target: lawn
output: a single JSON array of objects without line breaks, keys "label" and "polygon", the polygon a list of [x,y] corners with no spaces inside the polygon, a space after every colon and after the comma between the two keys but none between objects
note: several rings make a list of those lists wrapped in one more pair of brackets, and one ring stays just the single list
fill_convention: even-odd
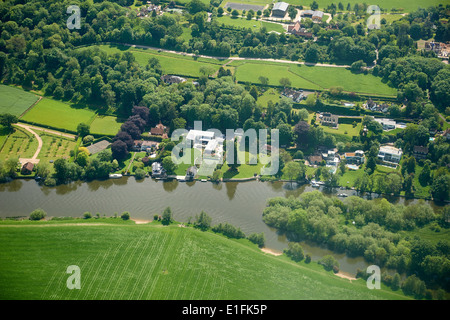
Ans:
[{"label": "lawn", "polygon": [[217,59],[197,58],[175,54],[155,51],[157,50],[135,48],[120,46],[104,45],[100,45],[99,48],[110,54],[129,51],[134,55],[138,63],[143,66],[147,65],[150,58],[156,58],[158,59],[165,74],[174,74],[182,76],[195,77],[201,77],[200,68],[203,66],[209,66],[215,73],[225,61]]},{"label": "lawn", "polygon": [[38,142],[34,136],[29,132],[24,129],[15,127],[14,132],[10,134],[1,150],[0,155],[0,160],[6,160],[12,158],[31,158],[37,150],[38,146]]},{"label": "lawn", "polygon": [[0,150],[1,150],[3,145],[7,138],[10,131],[8,128],[1,125],[0,126]]},{"label": "lawn", "polygon": [[93,122],[91,124],[90,131],[92,134],[99,135],[107,135],[111,136],[116,135],[124,121],[119,120],[117,117],[111,116],[107,116],[97,115]]},{"label": "lawn", "polygon": [[[246,239],[233,240],[211,232],[204,232],[190,227],[180,228],[176,224],[164,228],[158,223],[139,225],[112,218],[89,219],[103,225],[98,225],[82,219],[66,222],[15,222],[13,227],[11,222],[1,222],[0,229],[0,281],[2,285],[0,299],[61,300],[126,300],[191,300],[258,299],[340,299],[344,300],[365,299],[407,299],[400,291],[394,292],[384,286],[379,290],[369,290],[364,280],[349,281],[336,276],[316,263],[296,263],[284,256],[275,256],[263,253]],[[70,275],[66,271],[70,265],[78,266],[80,271],[80,289],[69,290],[66,283]],[[52,227],[39,227],[49,223]]]},{"label": "lawn", "polygon": [[0,113],[7,113],[12,114],[19,117],[25,111],[40,98],[38,96],[18,88],[2,85],[0,85]]},{"label": "lawn", "polygon": [[333,129],[332,127],[326,126],[322,126],[322,125],[319,127],[323,128],[324,132],[329,133],[334,135],[337,141],[345,142],[349,142],[351,141],[353,136],[359,136],[359,133],[361,129],[361,123],[358,123],[354,128],[352,124],[340,124],[338,125],[338,129]]},{"label": "lawn", "polygon": [[49,126],[55,128],[75,132],[79,123],[91,123],[95,116],[95,112],[91,110],[87,109],[74,108],[69,104],[60,101],[47,98],[44,98],[23,116],[22,120],[29,122],[45,126]]},{"label": "lawn", "polygon": [[[269,101],[272,101],[273,104],[277,103],[280,99],[280,94],[277,90],[273,88],[270,88],[266,90],[262,95],[258,96],[256,103],[260,105],[265,109],[266,109]],[[297,109],[293,109],[294,111]]]},{"label": "lawn", "polygon": [[223,173],[223,179],[242,179],[254,177],[255,173],[259,176],[264,165],[258,161],[257,164],[250,164],[250,153],[246,151],[239,155],[241,163],[237,168],[237,172],[229,170],[230,168],[226,162],[222,166],[221,170]]}]

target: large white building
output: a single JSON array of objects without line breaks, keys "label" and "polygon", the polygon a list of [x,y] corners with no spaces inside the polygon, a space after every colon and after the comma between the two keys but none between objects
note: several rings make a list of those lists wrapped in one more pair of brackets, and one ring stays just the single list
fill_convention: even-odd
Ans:
[{"label": "large white building", "polygon": [[378,159],[381,163],[391,165],[395,165],[395,166],[399,164],[402,156],[402,150],[394,147],[392,146],[381,146],[379,150],[378,157]]},{"label": "large white building", "polygon": [[396,127],[396,121],[390,119],[382,118],[374,118],[374,120],[382,125],[384,131],[391,130],[395,129]]}]

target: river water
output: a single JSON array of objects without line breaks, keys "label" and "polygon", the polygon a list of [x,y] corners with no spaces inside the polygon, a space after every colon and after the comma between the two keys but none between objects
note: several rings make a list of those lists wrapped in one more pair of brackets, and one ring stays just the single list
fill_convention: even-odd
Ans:
[{"label": "river water", "polygon": [[[266,240],[266,247],[279,251],[287,247],[288,242],[285,236],[277,233],[275,229],[268,227],[262,220],[262,215],[267,199],[278,196],[298,196],[304,192],[317,190],[308,185],[298,186],[294,183],[249,181],[245,182],[223,182],[218,184],[196,181],[192,182],[158,181],[148,178],[138,181],[133,177],[87,182],[76,182],[51,188],[38,185],[36,181],[19,179],[0,185],[0,217],[28,216],[35,208],[41,208],[47,212],[47,217],[60,217],[64,216],[81,217],[86,210],[94,214],[112,216],[126,211],[130,212],[131,218],[147,220],[152,220],[155,214],[159,214],[170,205],[175,221],[186,222],[204,210],[212,219],[212,225],[222,222],[227,222],[239,228],[246,234],[264,232]],[[332,254],[340,263],[340,269],[344,272],[355,275],[357,269],[365,269],[368,265],[363,258],[351,258],[343,254],[337,254],[313,244],[302,242],[303,250],[312,256],[313,261],[327,254]],[[332,194],[341,193],[356,195],[354,190],[335,190]],[[401,202],[408,204],[417,200],[389,199],[392,203]]]}]

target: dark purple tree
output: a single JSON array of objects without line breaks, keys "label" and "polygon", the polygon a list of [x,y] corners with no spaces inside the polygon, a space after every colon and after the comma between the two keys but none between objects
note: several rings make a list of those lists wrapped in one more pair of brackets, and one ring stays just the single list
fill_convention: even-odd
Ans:
[{"label": "dark purple tree", "polygon": [[117,140],[113,142],[111,146],[112,155],[114,159],[121,160],[125,158],[128,154],[128,151],[127,144],[121,140]]},{"label": "dark purple tree", "polygon": [[133,139],[128,133],[123,131],[119,131],[117,135],[114,137],[113,142],[120,140],[121,141],[125,143],[127,147],[127,150],[131,150],[134,144],[134,140]]},{"label": "dark purple tree", "polygon": [[310,126],[309,125],[306,121],[300,121],[295,125],[294,130],[295,135],[296,133],[296,139],[297,147],[303,147],[308,145],[308,134]]},{"label": "dark purple tree", "polygon": [[132,115],[138,115],[144,120],[146,125],[148,124],[149,118],[149,108],[141,106],[134,106],[132,110]]},{"label": "dark purple tree", "polygon": [[141,133],[141,131],[138,126],[131,121],[127,121],[121,125],[121,131],[123,131],[127,133],[134,139],[140,139]]}]

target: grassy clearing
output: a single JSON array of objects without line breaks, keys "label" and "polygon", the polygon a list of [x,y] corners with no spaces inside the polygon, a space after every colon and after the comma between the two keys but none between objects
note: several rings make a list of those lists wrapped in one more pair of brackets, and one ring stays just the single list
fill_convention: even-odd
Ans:
[{"label": "grassy clearing", "polygon": [[381,79],[370,74],[365,75],[361,73],[359,74],[352,73],[351,71],[344,68],[323,67],[300,65],[291,65],[289,71],[314,83],[325,89],[332,87],[341,86],[346,91],[351,92],[371,94],[383,96],[396,96],[396,89],[390,87],[386,84],[382,83]]},{"label": "grassy clearing", "polygon": [[[258,96],[256,103],[262,106],[264,109],[267,108],[269,100],[270,102],[271,100],[273,104],[277,103],[280,99],[280,94],[277,90],[273,88],[270,88],[264,92],[261,96]],[[295,108],[294,111],[296,110]]]},{"label": "grassy clearing", "polygon": [[76,131],[78,124],[82,122],[90,124],[95,116],[95,112],[87,109],[78,109],[69,104],[59,101],[47,98],[44,98],[23,116],[23,120],[41,125],[48,126],[65,130]]},{"label": "grassy clearing", "polygon": [[34,103],[40,98],[38,96],[20,89],[13,87],[2,85],[0,85],[0,113],[7,113],[12,114],[16,116],[20,116],[24,112]]},{"label": "grassy clearing", "polygon": [[143,66],[147,65],[150,58],[157,58],[159,61],[165,74],[173,74],[191,77],[201,77],[200,68],[203,66],[207,66],[216,72],[225,61],[217,59],[197,58],[175,54],[167,53],[149,49],[143,49],[119,46],[107,45],[100,45],[99,47],[110,54],[129,51],[134,55],[138,63]]},{"label": "grassy clearing", "polygon": [[36,151],[38,146],[38,142],[34,136],[26,130],[16,127],[7,139],[0,153],[0,160],[6,160],[12,158],[31,158]]},{"label": "grassy clearing", "polygon": [[[90,220],[106,225],[80,225],[81,219],[76,223],[53,223],[51,227],[45,227],[46,222],[26,223],[13,227],[2,224],[0,228],[0,266],[0,280],[2,284],[0,299],[102,300],[111,299],[156,300],[283,299],[406,299],[400,291],[394,292],[383,286],[381,290],[369,290],[363,280],[350,282],[325,271],[316,263],[295,263],[284,256],[277,257],[263,253],[247,240],[230,240],[223,236],[190,228],[181,228],[175,225],[163,227],[158,223],[139,225],[108,222],[121,219],[102,218]],[[81,290],[69,290],[66,285],[69,275],[65,272],[70,265],[79,266],[81,273]]]},{"label": "grassy clearing", "polygon": [[319,90],[322,88],[320,86],[309,81],[308,79],[302,78],[293,73],[289,71],[289,65],[280,63],[276,64],[246,62],[237,67],[236,72],[236,79],[242,82],[259,83],[258,77],[264,76],[269,79],[268,85],[280,86],[279,80],[282,78],[288,78],[291,82],[291,86],[297,88],[301,88],[311,90]]},{"label": "grassy clearing", "polygon": [[105,116],[97,115],[93,122],[91,124],[90,131],[92,134],[99,135],[116,135],[119,130],[121,126],[124,121],[120,121],[117,117],[111,116]]}]

